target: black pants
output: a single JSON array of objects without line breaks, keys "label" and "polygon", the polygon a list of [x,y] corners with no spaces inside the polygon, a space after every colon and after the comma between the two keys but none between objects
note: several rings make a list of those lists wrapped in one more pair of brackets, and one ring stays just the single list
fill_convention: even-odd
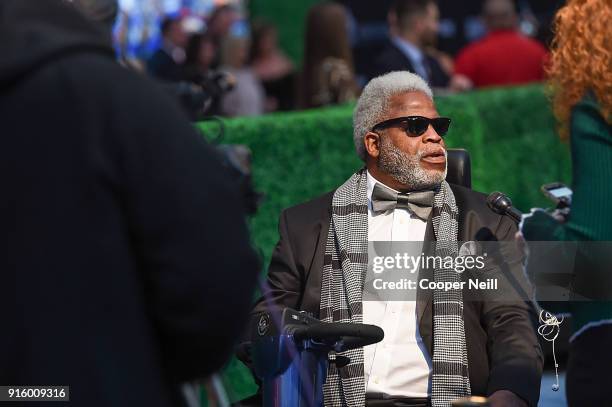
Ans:
[{"label": "black pants", "polygon": [[607,324],[587,329],[570,344],[568,364],[566,379],[566,393],[569,407],[596,406],[612,406],[612,325]]}]

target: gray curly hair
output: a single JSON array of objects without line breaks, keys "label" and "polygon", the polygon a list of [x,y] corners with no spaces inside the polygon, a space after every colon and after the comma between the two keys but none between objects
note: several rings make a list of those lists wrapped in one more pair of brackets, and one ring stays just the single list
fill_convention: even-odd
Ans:
[{"label": "gray curly hair", "polygon": [[353,116],[353,137],[356,151],[358,156],[365,162],[367,154],[365,148],[363,140],[367,132],[371,131],[376,124],[385,119],[388,111],[390,98],[395,95],[401,93],[418,91],[423,93],[433,100],[433,95],[431,89],[423,79],[417,75],[406,71],[395,71],[377,77],[373,79],[366,85],[357,102]]}]

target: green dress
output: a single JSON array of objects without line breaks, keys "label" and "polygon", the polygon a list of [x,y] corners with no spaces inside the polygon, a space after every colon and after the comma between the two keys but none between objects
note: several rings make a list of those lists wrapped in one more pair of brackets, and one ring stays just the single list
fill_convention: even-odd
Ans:
[{"label": "green dress", "polygon": [[[571,109],[570,135],[572,162],[572,186],[573,192],[571,212],[567,223],[561,224],[543,212],[538,212],[523,221],[522,233],[527,241],[545,241],[608,242],[596,245],[608,247],[612,252],[612,140],[611,127],[602,116],[596,98],[590,93]],[[553,312],[568,311],[573,314],[573,330],[577,331],[590,322],[612,319],[612,301],[573,301],[554,304]],[[582,281],[596,281],[609,287],[612,280],[612,265],[607,261],[601,261],[601,257],[593,257],[592,243],[583,243],[582,252],[576,259],[573,270]],[[612,294],[604,299],[612,299]]]}]

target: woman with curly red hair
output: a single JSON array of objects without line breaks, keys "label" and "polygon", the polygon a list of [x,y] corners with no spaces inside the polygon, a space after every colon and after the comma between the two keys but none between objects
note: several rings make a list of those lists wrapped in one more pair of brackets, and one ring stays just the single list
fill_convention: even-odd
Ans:
[{"label": "woman with curly red hair", "polygon": [[541,304],[555,312],[571,311],[573,323],[566,380],[568,402],[570,406],[598,406],[609,405],[609,386],[612,380],[612,349],[608,348],[612,341],[612,268],[609,249],[597,250],[604,245],[592,243],[604,241],[608,246],[612,240],[612,137],[611,131],[612,113],[612,58],[611,54],[612,24],[612,6],[609,0],[570,0],[558,12],[555,19],[555,35],[548,73],[554,113],[559,123],[560,137],[570,140],[572,160],[573,192],[571,213],[562,223],[540,210],[523,220],[522,233],[527,241],[577,241],[572,286],[573,295],[598,292],[587,300]]}]

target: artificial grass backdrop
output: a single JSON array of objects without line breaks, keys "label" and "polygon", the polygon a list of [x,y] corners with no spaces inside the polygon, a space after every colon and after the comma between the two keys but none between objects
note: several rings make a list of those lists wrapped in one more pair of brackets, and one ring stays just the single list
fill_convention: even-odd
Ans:
[{"label": "artificial grass backdrop", "polygon": [[[473,189],[487,193],[498,190],[508,194],[519,209],[525,211],[532,207],[550,205],[538,190],[542,184],[555,181],[569,183],[570,173],[569,151],[567,145],[560,142],[556,134],[554,120],[541,86],[503,88],[436,98],[439,114],[453,118],[446,140],[448,147],[460,147],[468,150],[472,159],[472,179]],[[346,180],[362,163],[355,155],[352,137],[352,105],[291,113],[265,115],[261,117],[225,120],[225,143],[247,144],[253,152],[253,171],[256,188],[267,196],[256,216],[251,221],[252,235],[255,243],[261,250],[267,262],[278,238],[277,225],[281,210],[334,189]],[[224,381],[233,401],[253,394],[256,388],[248,372],[233,359],[224,375]],[[199,123],[199,127],[206,132],[212,132],[210,123]]]}]

